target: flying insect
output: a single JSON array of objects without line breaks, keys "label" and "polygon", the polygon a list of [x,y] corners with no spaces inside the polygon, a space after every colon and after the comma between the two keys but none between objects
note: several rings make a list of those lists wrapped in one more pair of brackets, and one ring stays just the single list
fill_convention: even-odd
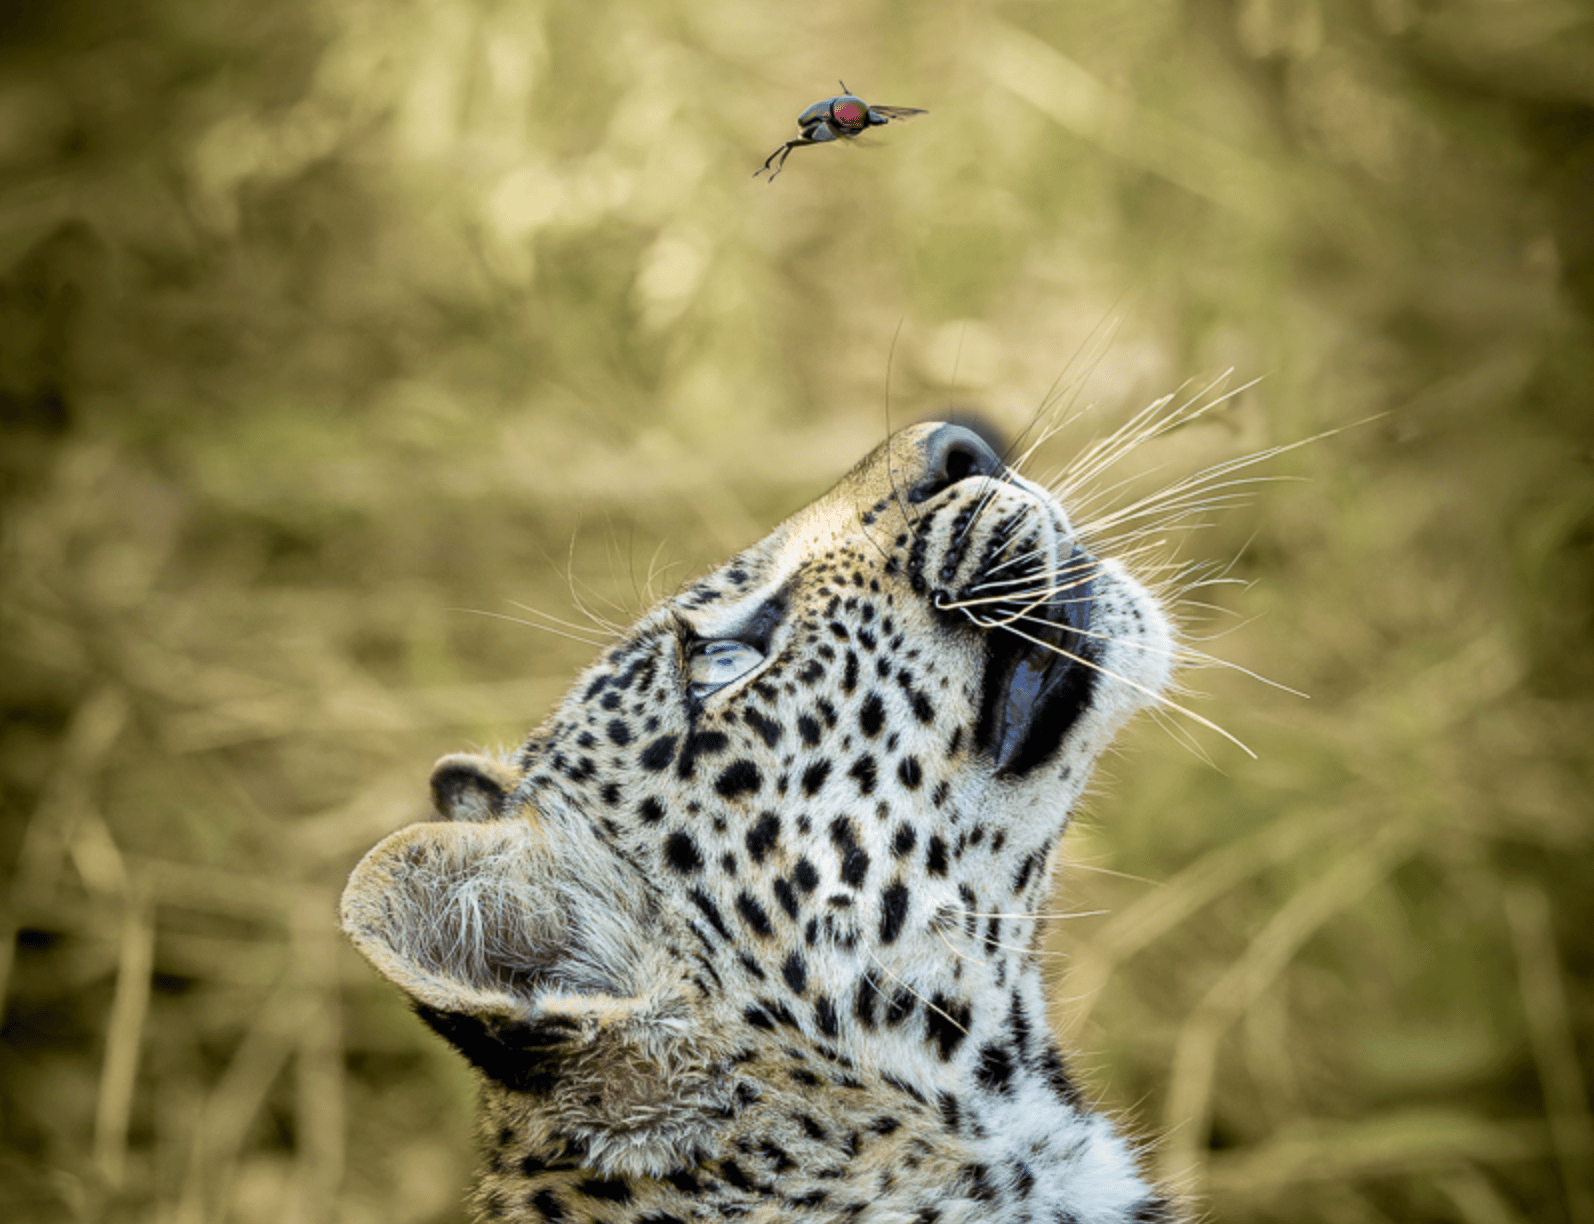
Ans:
[{"label": "flying insect", "polygon": [[843,94],[823,100],[808,107],[798,117],[799,135],[776,149],[752,177],[772,168],[769,181],[777,177],[792,149],[802,146],[854,138],[871,127],[884,125],[894,120],[906,120],[928,112],[918,108],[891,106],[871,106],[849,91],[842,81]]}]

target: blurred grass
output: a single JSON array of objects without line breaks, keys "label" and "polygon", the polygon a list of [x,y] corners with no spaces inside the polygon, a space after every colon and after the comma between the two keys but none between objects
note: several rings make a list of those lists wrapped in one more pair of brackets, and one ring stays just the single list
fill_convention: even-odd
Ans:
[{"label": "blurred grass", "polygon": [[[0,782],[5,908],[0,1214],[10,1220],[457,1220],[472,1131],[469,1077],[336,939],[333,904],[347,867],[382,833],[420,814],[429,761],[462,745],[512,742],[543,712],[591,647],[501,618],[625,616],[822,489],[894,423],[972,405],[1017,433],[1061,373],[1104,409],[1067,430],[1035,466],[1056,466],[1122,414],[1189,378],[1265,376],[1225,411],[1136,458],[1164,475],[1387,414],[1268,465],[1291,477],[1184,546],[1252,584],[1201,625],[1217,655],[1312,695],[1303,701],[1228,672],[1196,673],[1197,708],[1256,749],[1256,762],[1189,724],[1143,725],[1112,760],[1074,840],[1067,908],[1108,913],[1058,925],[1058,1015],[1104,1099],[1160,1139],[1158,1165],[1227,1220],[1492,1223],[1589,1220],[1594,955],[1589,806],[1594,674],[1594,18],[1570,0],[1166,0],[1152,5],[906,4],[541,4],[67,0],[0,11]],[[932,111],[867,148],[800,150],[773,188],[747,177],[839,75],[868,98]]]}]

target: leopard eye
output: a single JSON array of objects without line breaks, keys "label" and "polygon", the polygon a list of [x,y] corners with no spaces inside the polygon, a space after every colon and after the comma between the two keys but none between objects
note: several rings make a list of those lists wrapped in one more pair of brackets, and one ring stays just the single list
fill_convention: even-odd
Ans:
[{"label": "leopard eye", "polygon": [[694,647],[688,662],[691,697],[701,699],[748,673],[763,661],[764,655],[752,646],[737,640],[715,640]]}]

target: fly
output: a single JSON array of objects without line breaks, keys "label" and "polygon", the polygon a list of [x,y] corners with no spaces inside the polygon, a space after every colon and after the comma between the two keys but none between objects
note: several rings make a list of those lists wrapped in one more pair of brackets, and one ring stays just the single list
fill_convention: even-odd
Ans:
[{"label": "fly", "polygon": [[918,108],[891,106],[871,106],[849,91],[844,82],[840,82],[844,94],[815,103],[798,116],[799,136],[788,141],[773,152],[754,176],[773,167],[769,182],[779,175],[791,150],[797,147],[854,138],[871,127],[884,125],[894,120],[906,120],[928,112]]}]

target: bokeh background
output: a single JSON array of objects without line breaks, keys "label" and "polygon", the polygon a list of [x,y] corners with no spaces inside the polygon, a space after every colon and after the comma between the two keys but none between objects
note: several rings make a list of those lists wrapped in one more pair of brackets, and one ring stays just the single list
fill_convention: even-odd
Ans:
[{"label": "bokeh background", "polygon": [[[1594,15],[1582,0],[1139,0],[753,3],[748,0],[62,0],[0,8],[0,866],[5,874],[0,1216],[13,1221],[456,1221],[472,1157],[470,1077],[335,934],[335,897],[352,862],[384,832],[422,816],[429,763],[444,751],[516,742],[607,630],[820,491],[894,425],[964,407],[1018,434],[1048,402],[1078,415],[1030,465],[1044,476],[1145,403],[1186,383],[1262,381],[1124,462],[1146,482],[1341,429],[1258,467],[1276,481],[1178,546],[1235,579],[1182,611],[1203,649],[1310,696],[1297,698],[1232,671],[1191,671],[1189,706],[1253,748],[1256,760],[1186,717],[1143,720],[1112,757],[1076,831],[1054,931],[1056,1015],[1102,1103],[1156,1143],[1150,1159],[1220,1221],[1509,1223],[1594,1220],[1591,753],[1594,719]],[[772,187],[749,175],[839,77],[870,100],[931,110],[862,146],[798,150]]]}]

